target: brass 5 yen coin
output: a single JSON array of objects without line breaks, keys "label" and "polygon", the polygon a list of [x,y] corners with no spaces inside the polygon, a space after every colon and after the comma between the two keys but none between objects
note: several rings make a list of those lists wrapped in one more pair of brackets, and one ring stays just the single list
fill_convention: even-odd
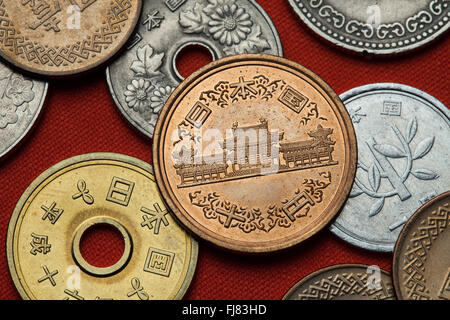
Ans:
[{"label": "brass 5 yen coin", "polygon": [[[140,160],[123,155],[107,153],[97,153],[78,156],[62,161],[41,174],[27,189],[17,203],[10,221],[7,237],[7,259],[12,278],[19,293],[25,299],[65,300],[116,299],[152,300],[161,299],[180,299],[187,289],[193,276],[197,259],[197,242],[175,222],[161,198],[155,182],[152,167]],[[117,230],[123,238],[124,248],[122,256],[115,264],[105,267],[97,267],[87,262],[80,249],[80,242],[86,232],[96,225],[106,225]]]},{"label": "brass 5 yen coin", "polygon": [[341,101],[331,88],[314,73],[294,62],[274,56],[257,54],[233,56],[216,61],[201,69],[187,79],[175,90],[164,107],[156,128],[154,139],[154,161],[156,178],[165,200],[181,222],[199,236],[219,246],[241,252],[268,252],[283,249],[299,243],[315,234],[333,218],[345,201],[354,179],[356,162],[356,139],[350,118]]},{"label": "brass 5 yen coin", "polygon": [[317,271],[307,276],[292,287],[284,296],[282,300],[395,300],[394,290],[392,284],[390,274],[376,266],[363,265],[359,264],[343,264],[324,268]]},{"label": "brass 5 yen coin", "polygon": [[406,300],[450,300],[450,231],[449,227],[450,217],[450,191],[449,191],[434,198],[419,208],[407,222],[399,236],[394,250],[393,271],[393,278],[395,290],[398,298]]},{"label": "brass 5 yen coin", "polygon": [[49,1],[41,0],[37,1],[25,0],[0,0],[0,16],[2,23],[2,37],[0,43],[0,56],[12,64],[26,71],[51,77],[72,75],[88,71],[104,63],[117,53],[121,47],[125,44],[135,28],[140,15],[142,4],[142,0],[112,0],[108,1],[92,0],[55,0]]}]

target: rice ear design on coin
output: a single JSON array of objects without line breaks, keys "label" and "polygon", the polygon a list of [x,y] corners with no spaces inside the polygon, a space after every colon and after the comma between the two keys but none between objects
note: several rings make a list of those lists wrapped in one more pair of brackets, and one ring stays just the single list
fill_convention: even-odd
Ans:
[{"label": "rice ear design on coin", "polygon": [[350,195],[351,199],[352,198],[365,194],[370,197],[377,199],[370,209],[369,216],[373,216],[379,213],[382,209],[386,198],[392,197],[398,195],[405,200],[411,196],[406,189],[395,189],[385,192],[378,192],[380,185],[381,179],[387,179],[391,182],[390,173],[383,170],[383,166],[389,169],[390,163],[388,158],[406,158],[407,162],[404,172],[400,176],[399,181],[399,185],[403,185],[410,175],[422,180],[431,180],[439,177],[436,173],[428,169],[412,169],[414,161],[425,156],[431,149],[434,143],[435,137],[430,137],[423,140],[418,144],[416,150],[413,152],[410,145],[417,132],[418,126],[416,116],[409,122],[407,135],[403,135],[395,124],[391,127],[397,138],[401,146],[397,146],[389,144],[378,144],[374,138],[370,141],[366,142],[372,153],[374,161],[369,166],[358,160],[358,168],[366,172],[368,177],[369,187],[358,178],[355,178],[355,185]]}]

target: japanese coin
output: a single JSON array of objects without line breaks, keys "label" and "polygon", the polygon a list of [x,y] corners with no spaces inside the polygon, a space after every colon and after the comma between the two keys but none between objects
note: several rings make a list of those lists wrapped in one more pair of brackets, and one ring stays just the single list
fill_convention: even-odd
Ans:
[{"label": "japanese coin", "polygon": [[450,189],[450,173],[448,169],[450,130],[450,111],[441,103],[429,95],[417,89],[404,85],[388,83],[378,83],[355,88],[343,94],[341,98],[350,114],[354,125],[358,144],[358,166],[354,186],[349,198],[337,219],[331,227],[331,231],[344,240],[360,247],[376,251],[391,252],[402,228],[409,217],[422,205],[435,196]]},{"label": "japanese coin", "polygon": [[26,77],[12,70],[4,64],[0,63],[0,90],[1,94],[0,99],[0,158],[6,154],[18,144],[25,136],[29,132],[39,115],[47,93],[48,83]]},{"label": "japanese coin", "polygon": [[142,4],[142,0],[112,0],[108,1],[92,0],[41,0],[37,1],[25,0],[0,0],[0,17],[2,21],[2,40],[0,44],[0,56],[12,64],[29,72],[47,76],[63,76],[81,73],[97,67],[111,58],[126,42],[132,33],[140,15]]},{"label": "japanese coin", "polygon": [[333,0],[289,0],[291,5],[304,23],[316,33],[325,39],[340,47],[362,53],[363,52],[382,55],[399,53],[415,49],[427,44],[446,32],[450,26],[449,19],[450,13],[448,1],[444,0],[350,0],[345,1]]},{"label": "japanese coin", "polygon": [[292,246],[310,237],[326,225],[341,207],[350,191],[356,169],[356,140],[350,118],[341,101],[331,88],[315,74],[298,64],[279,57],[258,54],[228,57],[209,64],[184,81],[169,99],[163,109],[155,131],[153,155],[157,181],[164,197],[180,221],[199,236],[219,246],[242,252],[269,252]]},{"label": "japanese coin", "polygon": [[230,55],[249,53],[264,53],[282,56],[282,49],[280,39],[272,21],[260,6],[253,0],[153,0],[144,2],[143,10],[137,32],[129,44],[126,52],[107,69],[107,78],[111,94],[120,111],[131,124],[148,137],[152,138],[158,116],[166,100],[183,79],[176,66],[177,55],[184,49],[192,45],[198,45],[207,49],[214,60]]},{"label": "japanese coin", "polygon": [[450,222],[450,191],[431,200],[421,207],[407,222],[400,235],[395,247],[393,265],[393,282],[398,299],[421,300],[450,300],[450,229],[448,229]]},{"label": "japanese coin", "polygon": [[[161,198],[154,180],[152,167],[140,160],[123,155],[107,153],[97,153],[78,156],[60,162],[43,173],[29,186],[16,205],[9,225],[7,237],[7,258],[12,278],[20,295],[25,299],[132,299],[136,300],[177,299],[182,298],[190,283],[195,269],[198,249],[196,241],[175,222]],[[80,253],[80,240],[87,229],[98,224],[108,225],[120,232],[124,240],[125,248],[122,257],[112,266],[101,268],[89,264]]]},{"label": "japanese coin", "polygon": [[390,274],[376,266],[372,266],[356,264],[342,264],[321,269],[307,276],[296,284],[287,292],[283,298],[285,300],[396,300],[392,284]]}]

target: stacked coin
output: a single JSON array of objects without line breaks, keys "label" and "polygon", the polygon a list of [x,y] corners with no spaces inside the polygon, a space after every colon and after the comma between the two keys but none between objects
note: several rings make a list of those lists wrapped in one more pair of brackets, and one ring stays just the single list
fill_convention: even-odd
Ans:
[{"label": "stacked coin", "polygon": [[[428,94],[413,87],[394,83],[375,83],[352,89],[340,96],[314,72],[284,57],[277,30],[267,14],[254,0],[115,0],[26,1],[0,0],[0,10],[5,35],[0,44],[0,55],[8,65],[0,64],[1,111],[0,116],[0,158],[14,148],[32,128],[44,103],[48,85],[46,79],[83,75],[108,63],[106,74],[110,94],[127,121],[153,141],[153,166],[138,159],[114,153],[90,153],[67,159],[46,170],[29,185],[12,212],[7,235],[7,259],[13,281],[22,299],[182,299],[193,277],[197,260],[198,246],[194,235],[232,253],[270,253],[298,245],[325,228],[352,245],[376,252],[393,252],[392,276],[375,265],[343,264],[320,269],[301,280],[285,294],[284,299],[302,300],[307,299],[450,299],[449,167],[450,112],[446,106]],[[448,31],[450,7],[446,1],[379,1],[372,6],[363,1],[289,0],[292,7],[308,28],[340,48],[381,56],[415,50]],[[99,224],[115,228],[124,244],[123,254],[112,266],[102,267],[91,265],[81,253],[82,237]],[[214,61],[184,79],[176,65],[180,52],[193,44],[208,49]],[[76,281],[69,270],[75,270]]]}]

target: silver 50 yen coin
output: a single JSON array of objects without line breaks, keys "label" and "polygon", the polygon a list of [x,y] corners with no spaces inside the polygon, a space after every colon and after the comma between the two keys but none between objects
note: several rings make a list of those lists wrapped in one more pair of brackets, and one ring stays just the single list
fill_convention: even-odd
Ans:
[{"label": "silver 50 yen coin", "polygon": [[185,48],[191,45],[202,46],[208,50],[214,60],[230,55],[249,53],[262,53],[282,56],[282,49],[279,36],[271,20],[261,7],[253,0],[153,0],[144,2],[142,15],[138,24],[137,32],[128,45],[126,52],[107,69],[107,79],[110,91],[117,106],[129,122],[144,134],[151,138],[160,112],[167,99],[183,78],[177,69],[176,60],[179,53]]},{"label": "silver 50 yen coin", "polygon": [[417,89],[404,85],[389,83],[378,83],[355,88],[340,96],[350,114],[356,132],[358,148],[358,166],[355,181],[348,200],[337,219],[331,227],[331,231],[344,240],[360,247],[376,251],[391,252],[403,226],[414,212],[429,200],[450,189],[450,173],[449,168],[450,150],[449,146],[450,136],[450,112],[446,106],[428,94]]},{"label": "silver 50 yen coin", "polygon": [[381,55],[395,54],[415,49],[427,44],[446,32],[449,28],[450,4],[449,0],[385,0],[289,0],[290,4],[304,23],[318,35],[338,46],[353,51]]},{"label": "silver 50 yen coin", "polygon": [[46,96],[48,85],[46,82],[40,81],[26,77],[21,74],[14,71],[4,64],[0,63],[0,158],[7,154],[11,150],[23,139],[33,126],[40,112]]}]

